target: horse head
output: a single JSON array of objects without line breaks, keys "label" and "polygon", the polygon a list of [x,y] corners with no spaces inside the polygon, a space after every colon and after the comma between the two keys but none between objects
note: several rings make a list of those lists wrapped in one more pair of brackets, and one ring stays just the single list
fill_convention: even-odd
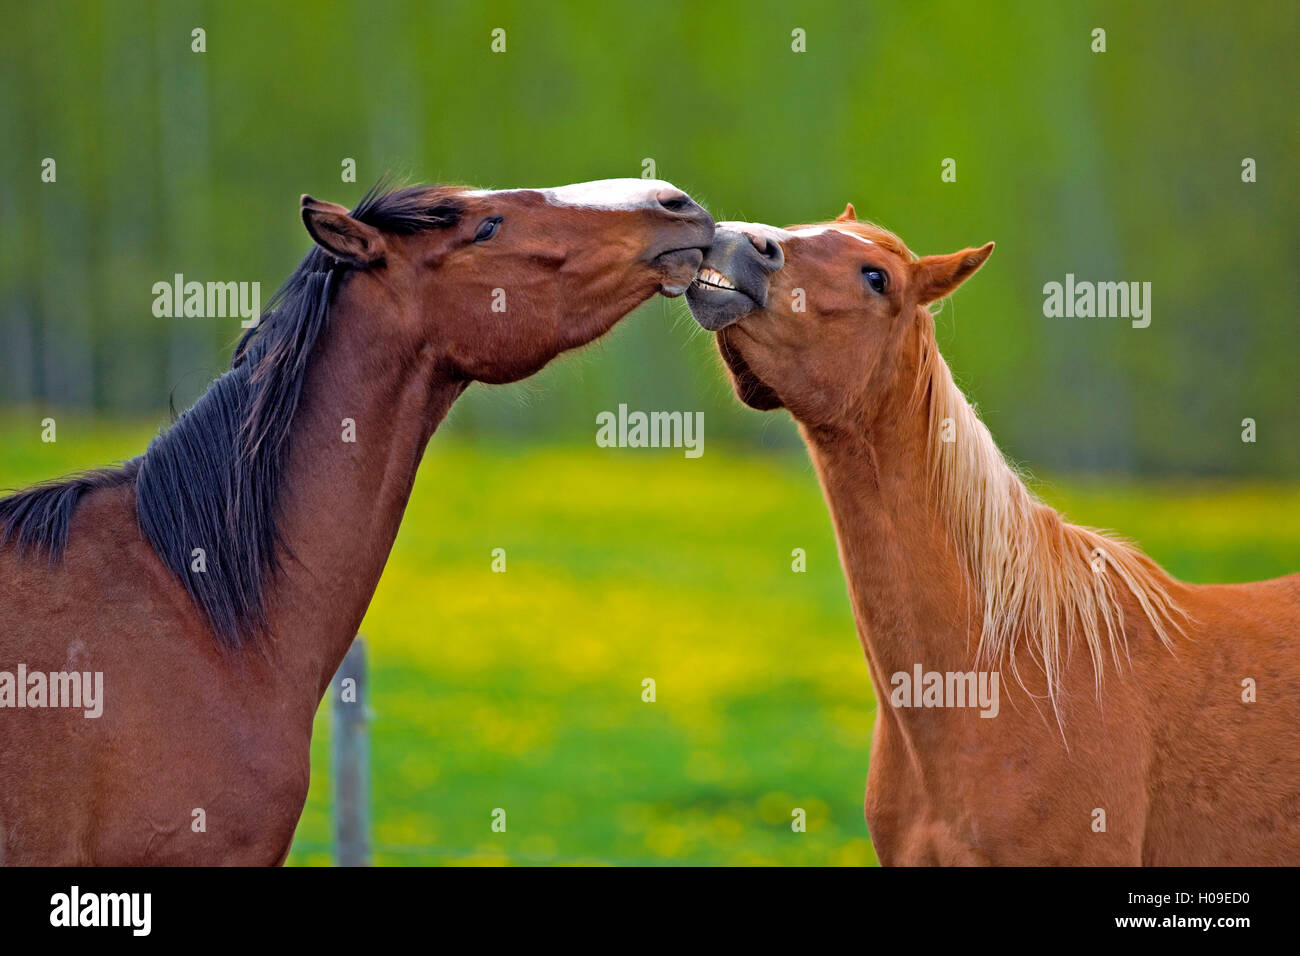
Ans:
[{"label": "horse head", "polygon": [[659,180],[616,179],[543,189],[476,190],[452,187],[413,187],[385,196],[382,215],[365,218],[334,204],[302,196],[302,218],[315,243],[386,306],[383,332],[408,346],[436,350],[449,373],[468,381],[506,383],[529,376],[561,352],[590,342],[657,291],[672,297],[684,293],[712,240],[713,222],[709,214],[680,189]]},{"label": "horse head", "polygon": [[829,425],[881,406],[884,389],[913,381],[899,365],[918,366],[924,323],[931,321],[926,305],[949,294],[984,263],[994,244],[953,254],[918,258],[896,236],[876,226],[858,221],[851,205],[835,221],[783,229],[752,222],[719,222],[712,246],[686,297],[694,317],[704,328],[717,333],[717,343],[740,400],[761,411],[785,406],[805,425]]}]

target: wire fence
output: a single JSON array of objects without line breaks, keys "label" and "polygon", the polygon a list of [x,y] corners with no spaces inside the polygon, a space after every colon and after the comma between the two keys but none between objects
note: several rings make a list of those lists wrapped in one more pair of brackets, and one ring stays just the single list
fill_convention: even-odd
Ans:
[{"label": "wire fence", "polygon": [[365,638],[358,634],[331,682],[332,722],[329,769],[333,841],[329,843],[295,841],[294,849],[307,854],[329,854],[336,866],[372,866],[377,858],[395,858],[400,861],[427,860],[454,862],[502,862],[526,865],[577,865],[663,866],[670,862],[663,859],[584,857],[511,850],[495,850],[373,843],[370,810],[370,728],[375,724],[375,712],[370,706],[369,670]]},{"label": "wire fence", "polygon": [[335,862],[340,866],[366,866],[371,865],[369,779],[369,736],[367,728],[370,721],[368,675],[365,640],[358,634],[332,680],[333,718],[330,771],[333,818]]}]

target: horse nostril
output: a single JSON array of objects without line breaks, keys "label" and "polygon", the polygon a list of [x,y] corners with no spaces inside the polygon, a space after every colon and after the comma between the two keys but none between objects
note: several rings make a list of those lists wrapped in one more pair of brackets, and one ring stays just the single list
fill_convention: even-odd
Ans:
[{"label": "horse nostril", "polygon": [[685,193],[674,190],[663,190],[657,194],[656,199],[661,207],[671,212],[679,213],[686,212],[695,204]]},{"label": "horse nostril", "polygon": [[759,233],[752,233],[746,232],[745,234],[752,246],[761,258],[761,266],[765,272],[773,272],[782,267],[784,263],[784,254],[779,243],[772,239]]},{"label": "horse nostril", "polygon": [[778,244],[769,238],[757,235],[750,235],[750,240],[755,249],[766,259],[776,259],[780,254],[780,249]]}]

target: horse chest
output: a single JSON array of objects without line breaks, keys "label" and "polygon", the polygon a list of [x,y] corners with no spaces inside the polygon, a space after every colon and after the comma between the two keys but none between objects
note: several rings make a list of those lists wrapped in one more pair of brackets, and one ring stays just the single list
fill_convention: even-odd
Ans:
[{"label": "horse chest", "polygon": [[[1007,746],[953,747],[941,753],[909,746],[898,729],[882,719],[876,726],[864,804],[866,822],[878,857],[884,865],[1127,865],[1136,862],[1141,852],[1142,817],[1132,790],[1133,777],[1114,765],[1107,771],[1037,757],[1016,742],[1021,735],[1010,734]],[[1115,817],[1106,831],[1097,831],[1095,809],[1097,804],[1111,808]]]}]

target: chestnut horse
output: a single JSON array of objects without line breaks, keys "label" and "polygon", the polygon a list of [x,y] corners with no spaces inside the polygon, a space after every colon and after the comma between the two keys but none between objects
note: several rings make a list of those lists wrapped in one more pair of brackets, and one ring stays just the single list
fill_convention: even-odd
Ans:
[{"label": "chestnut horse", "polygon": [[[713,220],[683,192],[661,181],[612,180],[543,190],[474,191],[441,186],[370,192],[354,211],[303,196],[301,218],[316,244],[235,350],[232,367],[142,455],[124,465],[32,488],[0,501],[0,849],[7,864],[273,864],[285,860],[308,790],[310,737],[315,712],[367,609],[393,544],[425,445],[455,400],[471,382],[507,383],[532,375],[560,353],[593,341],[654,292],[683,293],[712,238]],[[78,674],[95,706],[73,709],[84,689],[68,684]]]},{"label": "chestnut horse", "polygon": [[930,304],[947,295],[985,263],[994,246],[917,259],[895,235],[857,220],[850,205],[835,222],[785,229],[750,223],[722,223],[688,300],[696,319],[712,332],[740,400],[759,410],[786,408],[798,423],[829,505],[858,630],[878,702],[865,801],[866,819],[880,860],[887,864],[1300,864],[1300,575],[1247,585],[1195,586],[1178,582],[1129,544],[1068,522],[1029,493],[955,383],[937,348]]}]

